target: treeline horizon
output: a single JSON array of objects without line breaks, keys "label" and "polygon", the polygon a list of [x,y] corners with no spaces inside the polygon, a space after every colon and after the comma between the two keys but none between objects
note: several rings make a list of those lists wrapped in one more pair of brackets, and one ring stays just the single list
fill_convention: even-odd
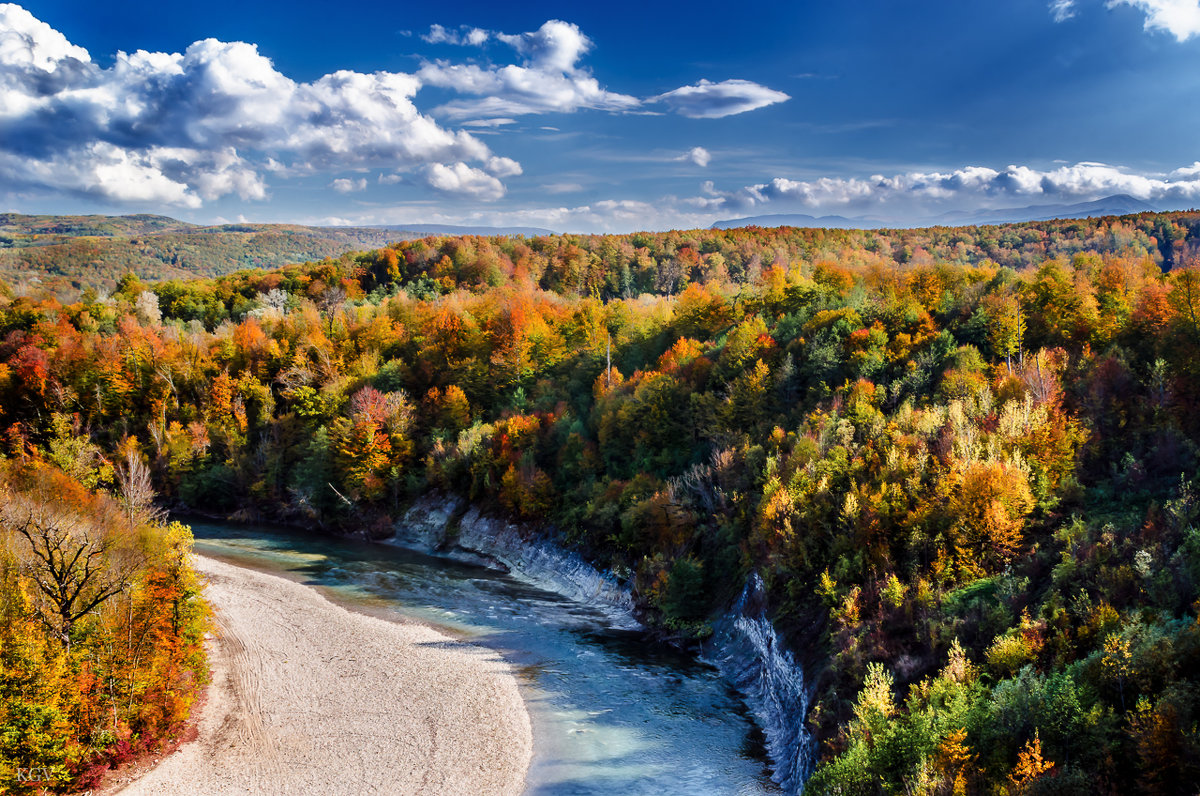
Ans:
[{"label": "treeline horizon", "polygon": [[553,532],[599,565],[629,578],[648,623],[676,639],[700,639],[752,570],[764,577],[776,619],[818,682],[809,723],[822,748],[811,792],[1015,793],[1176,792],[1200,778],[1200,655],[1197,466],[1200,461],[1200,213],[1165,213],[973,228],[875,231],[750,229],[534,238],[445,237],[406,241],[359,255],[203,280],[144,283],[127,274],[111,295],[86,290],[77,300],[7,293],[0,306],[0,423],[7,455],[46,458],[76,437],[111,453],[137,446],[166,500],[231,516],[387,535],[410,500],[436,489]]}]

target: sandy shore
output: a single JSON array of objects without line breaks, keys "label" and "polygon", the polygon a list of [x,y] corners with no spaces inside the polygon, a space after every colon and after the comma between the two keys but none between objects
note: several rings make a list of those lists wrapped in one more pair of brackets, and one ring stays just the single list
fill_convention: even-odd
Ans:
[{"label": "sandy shore", "polygon": [[183,796],[231,794],[516,794],[522,792],[532,746],[529,718],[510,669],[498,656],[420,625],[392,623],[339,608],[307,586],[197,556],[196,566],[208,579],[206,595],[216,610],[219,633],[210,655],[214,678],[199,723],[199,735],[119,793],[125,796],[176,794]]}]

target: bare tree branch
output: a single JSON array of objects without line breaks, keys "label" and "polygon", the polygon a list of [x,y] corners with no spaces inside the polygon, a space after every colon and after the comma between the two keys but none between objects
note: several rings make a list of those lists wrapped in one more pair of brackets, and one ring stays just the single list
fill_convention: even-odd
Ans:
[{"label": "bare tree branch", "polygon": [[17,548],[23,569],[37,587],[40,597],[34,601],[34,612],[39,619],[68,649],[75,624],[109,599],[127,588],[135,567],[134,562],[117,547],[116,541],[99,527],[70,512],[11,493],[0,493],[0,527],[25,543]]}]

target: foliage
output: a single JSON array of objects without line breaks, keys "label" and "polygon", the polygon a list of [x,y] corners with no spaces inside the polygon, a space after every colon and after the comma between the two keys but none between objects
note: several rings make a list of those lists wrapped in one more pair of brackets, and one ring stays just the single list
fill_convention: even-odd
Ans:
[{"label": "foliage", "polygon": [[110,298],[0,297],[0,427],[11,456],[44,456],[97,485],[113,482],[100,459],[124,461],[132,438],[162,494],[194,508],[385,535],[408,499],[434,489],[459,494],[493,511],[547,526],[594,561],[627,573],[650,622],[669,635],[692,636],[755,570],[768,588],[776,623],[805,651],[817,682],[811,725],[823,748],[813,792],[1173,792],[1197,778],[1200,558],[1195,490],[1200,436],[1200,339],[1195,320],[1195,212],[982,227],[871,231],[760,229],[523,238],[447,237],[405,241],[355,256],[209,279],[145,284],[131,277]]},{"label": "foliage", "polygon": [[[188,562],[191,532],[181,524],[160,525],[144,507],[133,515],[112,496],[94,493],[53,465],[35,458],[0,463],[0,787],[14,793],[89,787],[105,769],[178,733],[207,674],[202,642],[207,625],[207,610],[200,598],[200,585]],[[36,769],[41,776],[35,786],[21,770]]]}]

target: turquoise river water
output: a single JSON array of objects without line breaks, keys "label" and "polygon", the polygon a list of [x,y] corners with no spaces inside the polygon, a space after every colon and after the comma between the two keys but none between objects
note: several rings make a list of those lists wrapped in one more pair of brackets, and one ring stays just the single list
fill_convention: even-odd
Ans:
[{"label": "turquoise river water", "polygon": [[540,796],[608,794],[662,796],[677,794],[766,794],[779,792],[770,780],[762,739],[738,696],[713,668],[652,640],[641,631],[621,627],[598,610],[524,584],[509,576],[385,545],[323,537],[297,532],[193,521],[196,553],[280,575],[314,586],[337,603],[383,617],[415,619],[499,652],[516,667],[533,725],[534,753],[526,794]]}]

